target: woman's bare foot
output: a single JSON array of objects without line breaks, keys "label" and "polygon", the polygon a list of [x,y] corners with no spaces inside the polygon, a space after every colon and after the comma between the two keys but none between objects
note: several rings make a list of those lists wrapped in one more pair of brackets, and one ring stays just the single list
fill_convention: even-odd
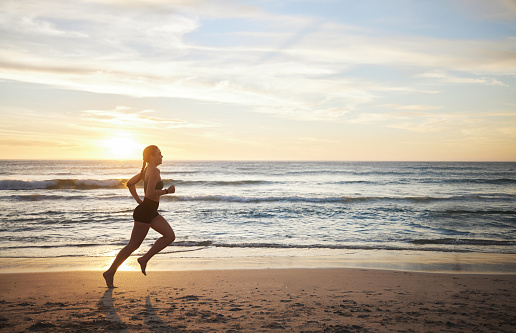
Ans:
[{"label": "woman's bare foot", "polygon": [[140,265],[142,273],[146,276],[146,269],[147,261],[144,260],[143,257],[138,258],[137,260]]},{"label": "woman's bare foot", "polygon": [[107,287],[110,288],[115,288],[114,284],[113,286],[114,274],[108,273],[108,271],[107,271],[103,273],[103,276],[106,282]]}]

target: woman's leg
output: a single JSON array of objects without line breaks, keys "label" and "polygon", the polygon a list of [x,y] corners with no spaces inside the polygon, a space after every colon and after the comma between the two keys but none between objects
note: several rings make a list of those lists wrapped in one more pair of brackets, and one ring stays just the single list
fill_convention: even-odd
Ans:
[{"label": "woman's leg", "polygon": [[173,230],[167,221],[160,215],[157,215],[151,222],[151,227],[156,231],[162,235],[154,244],[145,255],[137,259],[140,265],[142,273],[146,276],[146,266],[148,261],[157,253],[172,243],[175,239],[175,235]]},{"label": "woman's leg", "polygon": [[134,221],[134,224],[130,240],[129,242],[118,254],[110,267],[103,275],[109,288],[114,288],[113,283],[114,274],[115,274],[119,266],[139,247],[145,238],[151,225],[147,223],[139,222]]}]

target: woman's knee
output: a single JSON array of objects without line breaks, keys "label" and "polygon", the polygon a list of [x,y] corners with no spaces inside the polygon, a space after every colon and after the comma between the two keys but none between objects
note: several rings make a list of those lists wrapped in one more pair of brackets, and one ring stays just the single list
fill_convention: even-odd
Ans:
[{"label": "woman's knee", "polygon": [[152,222],[151,227],[156,231],[162,235],[162,239],[166,241],[168,245],[172,243],[175,239],[175,234],[173,230],[165,219],[160,215],[158,215]]},{"label": "woman's knee", "polygon": [[165,240],[167,241],[169,245],[173,242],[174,242],[175,238],[175,233],[172,231],[166,235],[164,235]]},{"label": "woman's knee", "polygon": [[126,249],[130,251],[131,251],[131,253],[137,250],[140,246],[142,242],[131,241],[127,244]]}]

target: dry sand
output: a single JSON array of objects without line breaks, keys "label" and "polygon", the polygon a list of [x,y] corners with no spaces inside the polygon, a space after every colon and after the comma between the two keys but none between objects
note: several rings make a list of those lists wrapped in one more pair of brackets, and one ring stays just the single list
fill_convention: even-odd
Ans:
[{"label": "dry sand", "polygon": [[149,272],[147,277],[138,272],[118,272],[115,281],[116,289],[106,289],[101,272],[84,272],[0,274],[0,331],[5,332],[37,331],[44,332],[252,332],[394,332],[516,332],[516,275],[500,275],[446,274],[354,269],[261,269],[255,270],[186,271],[174,272]]}]

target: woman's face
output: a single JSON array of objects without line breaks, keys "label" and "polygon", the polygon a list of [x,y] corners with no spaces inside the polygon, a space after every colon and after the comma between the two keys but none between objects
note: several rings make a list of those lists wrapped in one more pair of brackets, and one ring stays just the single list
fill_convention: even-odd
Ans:
[{"label": "woman's face", "polygon": [[160,150],[158,149],[152,157],[153,162],[157,165],[163,164],[162,163],[162,159],[163,157]]}]

